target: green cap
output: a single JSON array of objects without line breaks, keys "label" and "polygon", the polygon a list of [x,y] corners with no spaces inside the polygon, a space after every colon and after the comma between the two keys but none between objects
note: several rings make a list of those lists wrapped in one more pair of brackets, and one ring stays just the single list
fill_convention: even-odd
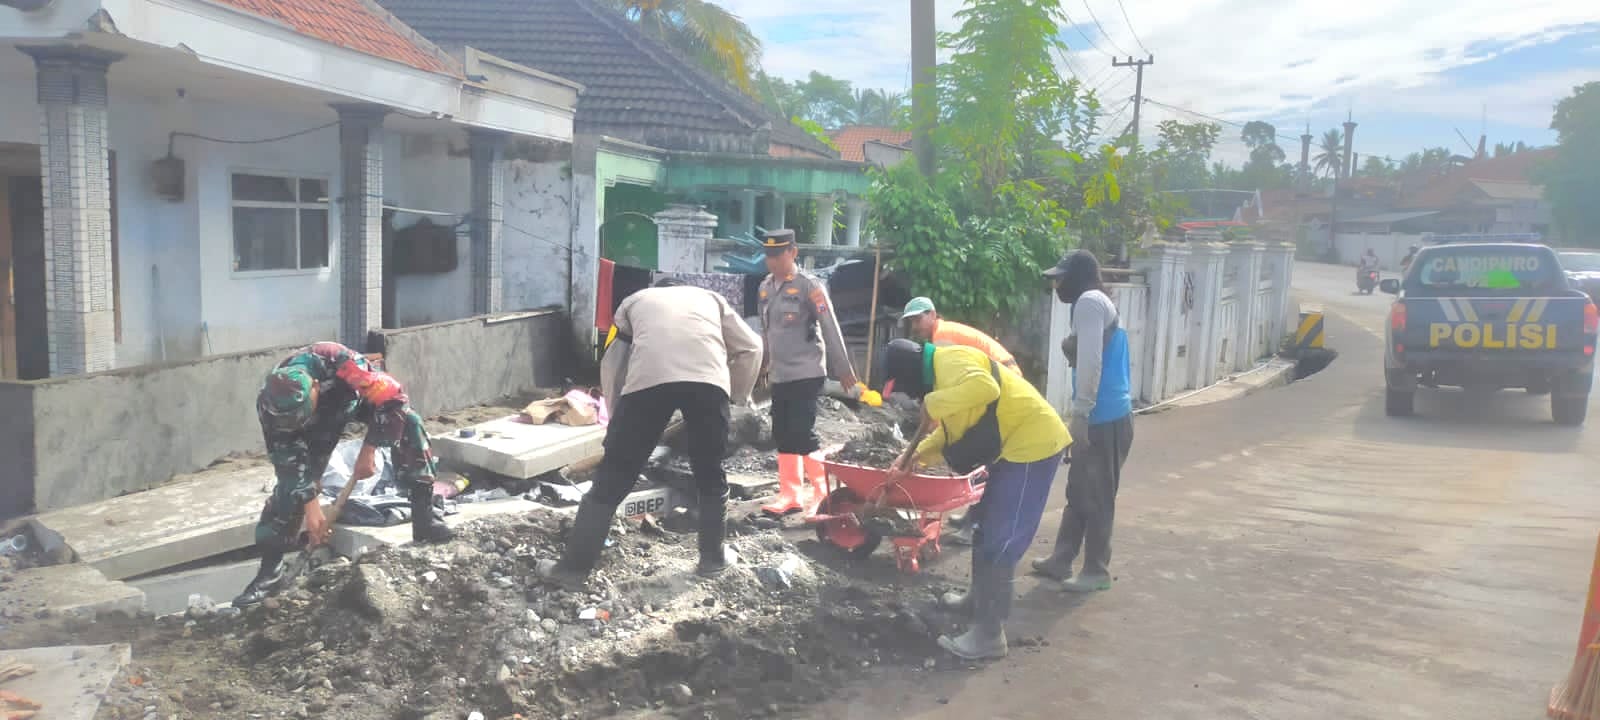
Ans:
[{"label": "green cap", "polygon": [[934,303],[928,297],[915,297],[908,302],[903,311],[902,318],[909,318],[935,311]]},{"label": "green cap", "polygon": [[274,425],[284,429],[300,427],[308,420],[315,410],[312,398],[313,380],[303,368],[297,367],[277,368],[269,374],[262,388],[258,401],[258,408],[262,415],[271,420]]}]

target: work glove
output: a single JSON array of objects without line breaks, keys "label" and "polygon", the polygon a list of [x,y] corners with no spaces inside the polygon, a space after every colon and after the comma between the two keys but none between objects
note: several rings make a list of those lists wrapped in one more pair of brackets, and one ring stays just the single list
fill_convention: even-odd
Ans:
[{"label": "work glove", "polygon": [[1090,447],[1089,428],[1089,420],[1087,415],[1074,414],[1069,418],[1068,429],[1073,442],[1073,446],[1080,448],[1086,448]]}]

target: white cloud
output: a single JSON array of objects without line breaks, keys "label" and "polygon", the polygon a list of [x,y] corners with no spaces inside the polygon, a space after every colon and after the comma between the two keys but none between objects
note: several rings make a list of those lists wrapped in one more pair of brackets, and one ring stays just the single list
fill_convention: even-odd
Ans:
[{"label": "white cloud", "polygon": [[[1593,0],[1549,0],[1515,3],[1498,0],[1428,0],[1424,2],[1357,0],[1339,6],[1298,0],[1122,0],[1143,44],[1155,53],[1156,63],[1145,71],[1146,96],[1233,120],[1301,118],[1331,103],[1341,109],[1353,104],[1358,114],[1387,110],[1477,116],[1483,89],[1466,90],[1441,81],[1438,73],[1489,59],[1510,49],[1546,42],[1580,30],[1596,29]],[[858,86],[904,88],[909,82],[908,4],[903,0],[813,0],[795,4],[766,0],[724,0],[723,4],[744,17],[763,35],[794,37],[803,26],[804,40],[768,43],[764,63],[770,73],[798,78],[813,69],[854,81]],[[1497,87],[1496,112],[1506,111],[1503,120],[1538,128],[1547,122],[1552,89],[1579,76],[1573,69]],[[1105,51],[1139,49],[1115,0],[1062,0],[1074,22],[1090,23],[1087,1],[1111,38],[1097,40]],[[1109,70],[1111,58],[1098,49],[1074,47],[1073,64],[1109,91],[1107,104],[1116,108],[1133,87],[1125,78],[1132,70]],[[957,0],[939,0],[940,28],[953,29]],[[1168,114],[1163,109],[1146,106],[1146,129]],[[1084,43],[1077,33],[1068,33],[1067,40]]]}]

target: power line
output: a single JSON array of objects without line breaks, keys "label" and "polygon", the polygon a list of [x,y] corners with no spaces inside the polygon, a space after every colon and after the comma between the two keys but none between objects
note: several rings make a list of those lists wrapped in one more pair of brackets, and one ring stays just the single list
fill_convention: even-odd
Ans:
[{"label": "power line", "polygon": [[1101,34],[1111,46],[1118,54],[1127,55],[1132,54],[1122,49],[1114,40],[1097,18],[1090,5],[1088,0],[1082,0],[1084,6],[1095,25],[1099,30]]},{"label": "power line", "polygon": [[1061,10],[1062,15],[1070,26],[1074,28],[1081,38],[1082,37],[1091,48],[1106,55],[1110,56],[1110,53],[1099,47],[1089,35],[1083,31],[1082,25],[1073,20],[1071,16],[1063,7]]},{"label": "power line", "polygon": [[[1247,124],[1225,119],[1190,109],[1166,103],[1150,98],[1146,98],[1145,102],[1171,110],[1235,127],[1243,129]],[[1274,136],[1278,141],[1296,144],[1300,141],[1298,137],[1285,136],[1277,133],[1275,128]]]},{"label": "power line", "polygon": [[1144,45],[1134,29],[1125,7],[1123,0],[1116,0],[1127,27],[1133,38],[1141,49],[1148,55],[1153,53]]}]

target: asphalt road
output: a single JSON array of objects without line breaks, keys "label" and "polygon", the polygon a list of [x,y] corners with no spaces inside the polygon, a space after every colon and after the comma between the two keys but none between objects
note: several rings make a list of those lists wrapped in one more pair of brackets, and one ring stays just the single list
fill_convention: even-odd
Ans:
[{"label": "asphalt road", "polygon": [[[1353,269],[1301,263],[1294,274],[1298,297],[1327,308],[1328,344],[1341,352],[1332,367],[1299,383],[1239,399],[1140,418],[1118,505],[1113,590],[1080,600],[1030,578],[1020,580],[1011,636],[1044,636],[1046,646],[1014,649],[1011,657],[976,670],[890,671],[871,677],[846,696],[815,708],[818,718],[1257,718],[1275,720],[1342,718],[1542,718],[1551,684],[1569,670],[1600,519],[1593,468],[1600,459],[1600,412],[1587,428],[1560,428],[1550,421],[1548,400],[1513,390],[1485,395],[1423,390],[1414,419],[1383,416],[1381,340],[1388,296],[1354,296]],[[1030,558],[1048,554],[1059,517],[1063,473]],[[947,554],[934,571],[960,577],[967,561]]]}]

